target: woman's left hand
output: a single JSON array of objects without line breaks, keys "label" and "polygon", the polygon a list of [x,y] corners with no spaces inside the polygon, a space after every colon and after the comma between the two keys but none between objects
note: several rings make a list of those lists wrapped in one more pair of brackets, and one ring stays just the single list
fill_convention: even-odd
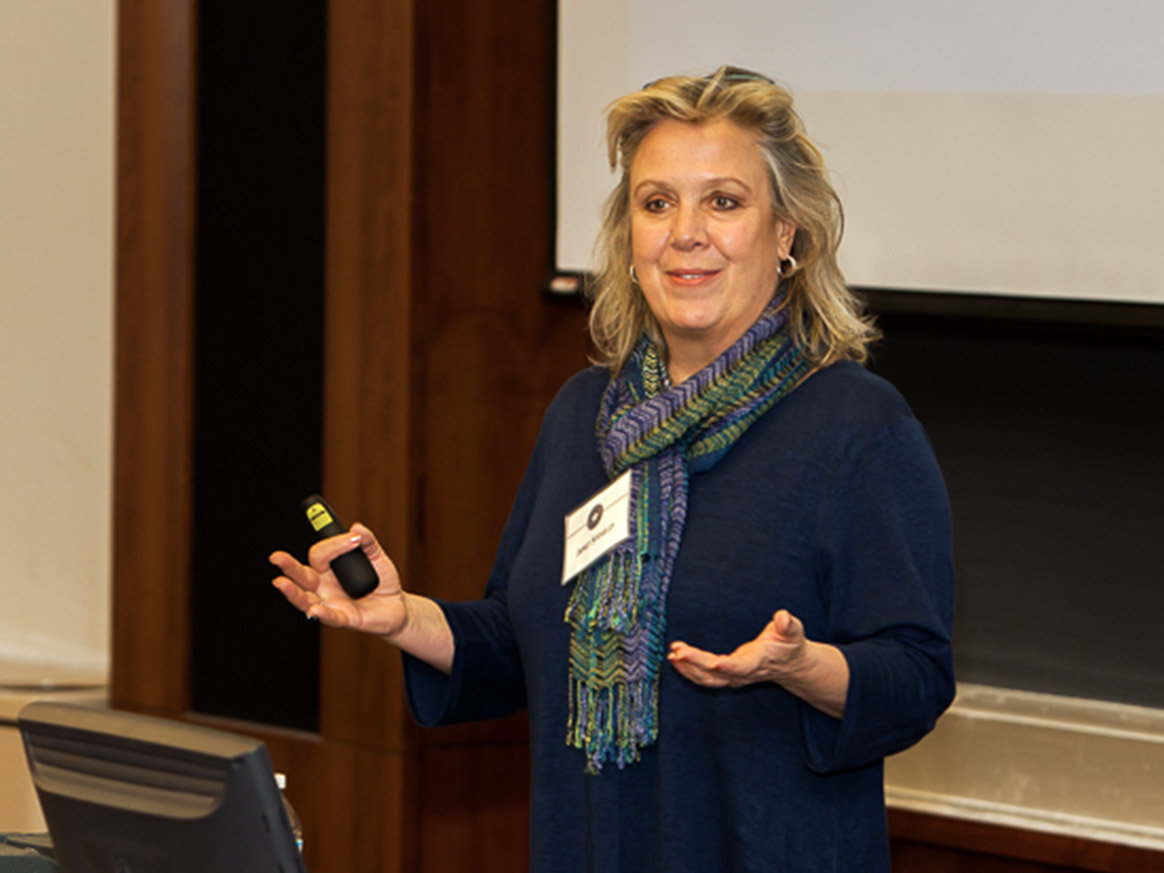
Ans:
[{"label": "woman's left hand", "polygon": [[715,654],[678,641],[673,643],[668,653],[668,660],[686,678],[700,685],[713,688],[735,687],[764,682],[777,683],[812,705],[837,718],[843,715],[849,680],[848,664],[837,647],[807,640],[802,622],[786,610],[777,611],[756,638],[743,644],[729,654]]}]

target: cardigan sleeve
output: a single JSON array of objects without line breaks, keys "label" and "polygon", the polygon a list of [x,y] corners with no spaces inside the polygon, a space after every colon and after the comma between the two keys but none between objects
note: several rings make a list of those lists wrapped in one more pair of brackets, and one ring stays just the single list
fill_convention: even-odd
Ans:
[{"label": "cardigan sleeve", "polygon": [[839,721],[801,703],[801,721],[807,764],[820,773],[873,765],[886,756],[909,747],[928,732],[953,699],[955,688],[952,655],[954,578],[950,513],[945,487],[928,440],[919,423],[911,417],[893,423],[871,439],[855,444],[842,466],[844,472],[822,518],[816,563],[830,626],[824,635],[843,652],[851,673],[844,717]]}]

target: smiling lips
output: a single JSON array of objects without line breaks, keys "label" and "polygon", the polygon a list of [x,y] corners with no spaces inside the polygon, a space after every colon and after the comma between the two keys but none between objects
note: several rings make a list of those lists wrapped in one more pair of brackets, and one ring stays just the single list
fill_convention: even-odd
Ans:
[{"label": "smiling lips", "polygon": [[669,270],[665,272],[668,278],[679,284],[692,285],[699,284],[719,274],[721,270],[712,270]]}]

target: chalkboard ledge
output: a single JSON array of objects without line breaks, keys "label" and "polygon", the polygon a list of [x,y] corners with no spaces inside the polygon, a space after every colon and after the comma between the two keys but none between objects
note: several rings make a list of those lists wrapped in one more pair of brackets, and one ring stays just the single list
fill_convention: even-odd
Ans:
[{"label": "chalkboard ledge", "polygon": [[890,808],[1164,851],[1164,710],[980,685],[962,684],[952,707],[941,719],[936,729],[915,747],[886,761],[886,798]]}]

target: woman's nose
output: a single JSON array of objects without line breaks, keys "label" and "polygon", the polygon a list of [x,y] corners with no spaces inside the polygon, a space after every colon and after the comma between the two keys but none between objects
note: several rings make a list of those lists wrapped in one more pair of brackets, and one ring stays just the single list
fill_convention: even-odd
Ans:
[{"label": "woman's nose", "polygon": [[674,211],[674,222],[671,235],[671,244],[681,250],[688,250],[703,244],[706,238],[703,223],[703,219],[698,209],[682,204]]}]

